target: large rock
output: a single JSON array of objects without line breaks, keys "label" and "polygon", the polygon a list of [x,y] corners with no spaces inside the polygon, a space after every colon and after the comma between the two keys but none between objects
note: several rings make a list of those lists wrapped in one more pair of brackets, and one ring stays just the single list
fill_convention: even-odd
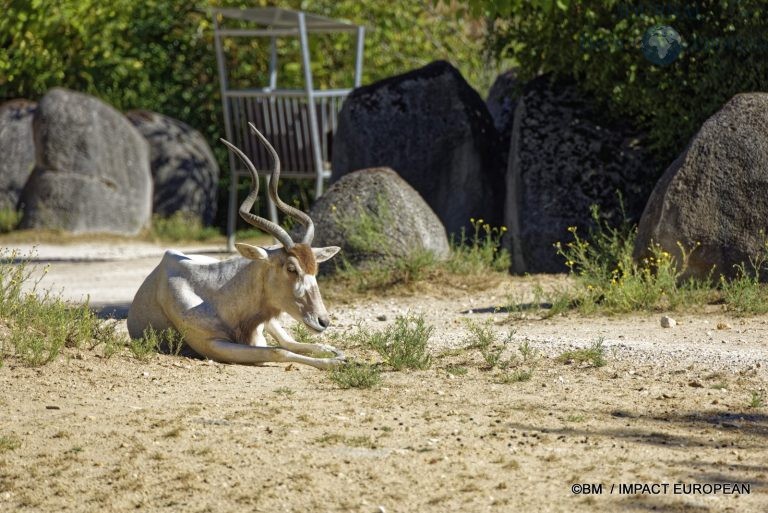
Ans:
[{"label": "large rock", "polygon": [[345,101],[339,116],[338,130],[334,138],[332,183],[351,172],[369,167],[386,166],[395,169],[425,200],[441,220],[449,233],[459,233],[463,227],[471,231],[470,218],[482,218],[494,225],[501,224],[504,197],[503,178],[503,162],[498,133],[483,101],[454,67],[443,61],[437,61],[419,69],[354,90]]},{"label": "large rock", "polygon": [[32,123],[33,115],[36,109],[36,103],[21,99],[7,102],[0,106],[0,209],[17,209],[22,191],[33,169],[35,160],[35,151],[32,130]]},{"label": "large rock", "polygon": [[145,138],[149,144],[151,169],[154,187],[153,202],[153,213],[167,217],[179,211],[190,213],[201,220],[203,224],[209,225],[213,222],[216,212],[219,171],[218,165],[212,152],[204,137],[200,133],[181,121],[157,113],[146,111],[131,111],[126,114],[128,118]]},{"label": "large rock", "polygon": [[623,196],[625,214],[631,219],[638,220],[659,172],[647,153],[641,147],[637,134],[627,127],[605,124],[596,110],[594,102],[580,93],[572,82],[553,82],[546,75],[529,82],[515,108],[507,171],[505,221],[509,231],[504,243],[512,255],[512,272],[561,272],[566,270],[563,259],[555,253],[554,243],[569,240],[568,227],[575,226],[582,236],[592,227],[590,205],[597,204],[608,222],[622,222],[623,213],[617,191]]},{"label": "large rock", "polygon": [[[440,220],[415,190],[390,168],[375,168],[362,170],[346,175],[332,185],[312,207],[309,213],[315,224],[316,230],[313,245],[317,247],[336,245],[342,248],[342,256],[351,262],[358,264],[384,259],[406,257],[422,250],[429,250],[438,258],[446,258],[449,253],[449,245],[445,230]],[[304,230],[298,229],[293,234],[295,239]]]},{"label": "large rock", "polygon": [[110,106],[93,97],[64,89],[56,88],[48,92],[40,101],[33,123],[33,128],[36,151],[36,166],[22,194],[23,214],[22,227],[60,229],[73,232],[105,232],[134,235],[148,225],[150,219],[152,187],[149,165],[149,148],[143,137],[123,115]]},{"label": "large rock", "polygon": [[520,91],[518,91],[519,83],[514,69],[511,69],[498,75],[490,89],[486,100],[486,104],[495,126],[505,147],[511,136],[515,107],[517,103]]},{"label": "large rock", "polygon": [[686,276],[707,277],[714,266],[715,275],[734,276],[734,265],[745,262],[759,254],[768,233],[768,92],[735,95],[722,109],[707,120],[685,150],[668,168],[654,189],[639,225],[635,253],[636,258],[647,256],[650,243],[657,243],[681,262],[678,242],[689,250],[700,244],[690,255]]}]

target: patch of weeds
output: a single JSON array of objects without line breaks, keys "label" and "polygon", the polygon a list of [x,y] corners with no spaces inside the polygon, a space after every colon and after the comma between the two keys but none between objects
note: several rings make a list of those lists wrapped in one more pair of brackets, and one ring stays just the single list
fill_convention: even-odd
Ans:
[{"label": "patch of weeds", "polygon": [[512,359],[504,360],[502,354],[514,335],[514,331],[508,332],[504,339],[499,341],[490,319],[483,323],[478,323],[466,318],[465,325],[470,334],[470,338],[468,346],[469,349],[478,349],[486,365],[486,370],[491,370],[498,367],[503,369],[508,367],[513,363]]},{"label": "patch of weeds", "polygon": [[156,240],[163,241],[177,242],[182,241],[204,241],[220,237],[220,234],[217,228],[203,226],[201,221],[198,216],[188,212],[179,211],[170,216],[166,217],[154,215],[152,219],[151,237]]},{"label": "patch of weeds", "polygon": [[428,341],[435,327],[427,325],[423,317],[409,314],[405,316],[397,316],[394,324],[380,331],[370,332],[362,331],[360,335],[362,345],[376,351],[383,358],[384,362],[395,370],[410,369],[428,369],[431,364],[431,357],[428,351]]},{"label": "patch of weeds", "polygon": [[313,335],[307,327],[302,323],[295,323],[291,329],[293,335],[296,341],[302,343],[313,343]]},{"label": "patch of weeds", "polygon": [[335,445],[344,445],[349,447],[366,448],[373,449],[377,447],[376,443],[371,437],[365,436],[347,436],[339,434],[327,433],[314,440],[314,443],[324,446]]},{"label": "patch of weeds", "polygon": [[367,363],[351,362],[336,368],[329,371],[329,379],[343,389],[358,388],[371,388],[377,385],[381,382],[381,373],[378,367]]},{"label": "patch of weeds", "polygon": [[713,384],[710,388],[718,390],[727,390],[728,386],[727,383],[723,382],[720,382]]},{"label": "patch of weeds", "polygon": [[462,376],[467,375],[468,371],[468,367],[457,365],[448,365],[445,369],[448,374],[455,376]]},{"label": "patch of weeds", "polygon": [[597,368],[605,366],[607,362],[605,355],[604,339],[601,337],[587,348],[566,351],[557,357],[557,361],[564,363],[573,363],[578,365],[585,364]]},{"label": "patch of weeds", "polygon": [[0,361],[12,357],[29,366],[40,366],[54,360],[63,348],[92,348],[101,343],[119,344],[122,339],[115,331],[113,323],[100,319],[86,304],[72,305],[50,291],[42,291],[37,288],[47,269],[34,280],[30,262],[32,255],[21,256],[18,251],[2,249],[0,253],[0,323],[8,333],[0,339]]},{"label": "patch of weeds", "polygon": [[511,258],[507,250],[501,247],[501,240],[507,229],[506,227],[494,227],[480,219],[470,218],[473,231],[472,235],[467,235],[463,226],[457,240],[452,237],[450,258],[444,264],[446,269],[453,274],[466,275],[475,275],[485,273],[489,271],[502,272],[507,272],[511,264]]},{"label": "patch of weeds", "polygon": [[0,209],[0,233],[8,233],[16,229],[20,221],[22,216],[21,212],[11,207],[8,207]]},{"label": "patch of weeds", "polygon": [[135,358],[146,361],[153,355],[157,353],[171,354],[177,356],[183,347],[184,336],[173,328],[168,328],[164,330],[156,330],[150,327],[143,332],[143,334],[141,338],[131,340],[128,345],[129,349]]},{"label": "patch of weeds", "polygon": [[13,451],[21,446],[21,442],[17,437],[13,436],[7,436],[3,435],[5,436],[0,436],[0,454],[7,452]]},{"label": "patch of weeds", "polygon": [[518,369],[511,372],[503,372],[496,376],[495,381],[500,384],[506,384],[529,381],[533,375],[533,369]]},{"label": "patch of weeds", "polygon": [[768,269],[768,239],[766,239],[760,252],[755,256],[750,258],[748,264],[744,263],[735,266],[738,275],[731,281],[721,277],[720,284],[723,300],[729,309],[741,314],[758,315],[768,313],[768,287],[765,283],[761,283],[761,279]]},{"label": "patch of weeds", "polygon": [[337,265],[336,280],[361,292],[372,290],[384,290],[396,285],[408,285],[428,280],[437,280],[448,277],[455,279],[470,276],[481,276],[491,272],[506,272],[511,264],[508,252],[501,248],[501,238],[506,229],[493,227],[479,219],[471,219],[474,233],[468,237],[463,229],[458,239],[452,238],[449,258],[440,262],[430,250],[415,248],[406,256],[394,255],[389,248],[392,243],[382,227],[391,225],[397,221],[387,205],[379,195],[374,205],[359,205],[353,214],[336,214],[347,243],[362,263],[342,257]]},{"label": "patch of weeds", "polygon": [[287,397],[294,395],[295,391],[287,387],[279,387],[273,390],[275,394]]},{"label": "patch of weeds", "polygon": [[584,415],[578,414],[572,414],[567,416],[565,420],[568,422],[579,423],[584,421],[585,419]]},{"label": "patch of weeds", "polygon": [[533,361],[538,355],[538,351],[532,347],[531,347],[530,343],[527,339],[522,342],[518,345],[518,350],[521,354],[524,362]]},{"label": "patch of weeds", "polygon": [[765,394],[759,391],[750,391],[750,399],[748,400],[747,407],[753,409],[758,409],[763,407],[766,405],[766,401]]}]

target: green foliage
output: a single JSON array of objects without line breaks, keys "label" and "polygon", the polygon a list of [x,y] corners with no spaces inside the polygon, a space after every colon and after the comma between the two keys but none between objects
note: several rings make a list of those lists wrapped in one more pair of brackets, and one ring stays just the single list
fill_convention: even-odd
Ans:
[{"label": "green foliage", "polygon": [[496,331],[490,319],[487,320],[483,323],[478,323],[465,318],[465,325],[470,335],[470,338],[467,345],[468,349],[478,349],[485,364],[485,368],[489,370],[499,367],[506,368],[511,364],[512,360],[503,361],[502,354],[514,335],[514,331],[509,331],[503,340],[498,340]]},{"label": "green foliage", "polygon": [[395,370],[410,369],[428,369],[431,364],[431,357],[428,350],[428,341],[435,327],[427,325],[423,317],[410,314],[405,316],[397,316],[394,324],[381,331],[369,332],[362,331],[357,338],[362,345],[376,351],[383,358],[384,362]]},{"label": "green foliage", "polygon": [[731,281],[721,277],[720,284],[724,302],[734,311],[742,314],[759,315],[768,313],[768,286],[760,281],[768,269],[768,239],[765,238],[761,252],[750,258],[748,263],[741,263],[736,266],[737,275]]},{"label": "green foliage", "polygon": [[432,252],[427,250],[415,250],[403,258],[386,253],[387,241],[381,230],[383,223],[395,222],[384,201],[379,199],[375,213],[361,207],[354,215],[343,218],[341,222],[345,229],[345,237],[350,245],[360,251],[375,256],[374,261],[358,265],[343,256],[337,271],[341,280],[349,282],[359,291],[386,289],[394,285],[406,285],[434,278],[444,273],[462,277],[482,276],[496,272],[506,272],[510,265],[510,254],[501,247],[501,238],[506,231],[505,227],[492,227],[481,219],[471,219],[473,234],[467,237],[463,230],[458,240],[452,239],[449,257],[443,261],[438,260]]},{"label": "green foliage", "polygon": [[365,363],[351,362],[331,370],[329,373],[329,379],[343,389],[356,388],[372,388],[381,382],[381,372],[377,366]]},{"label": "green foliage", "polygon": [[[228,185],[226,151],[218,141],[224,132],[210,7],[253,7],[274,6],[298,9],[367,26],[362,83],[370,83],[440,59],[451,60],[477,88],[487,89],[494,77],[494,68],[486,63],[483,47],[484,24],[454,16],[455,8],[430,5],[422,0],[406,0],[393,4],[371,0],[152,0],[138,2],[131,0],[6,0],[0,20],[0,101],[21,96],[36,101],[51,87],[60,86],[95,95],[120,110],[149,109],[181,120],[205,134],[224,173],[223,186]],[[309,37],[314,85],[319,88],[353,86],[355,40],[351,34],[315,34]],[[223,45],[232,71],[229,78],[233,87],[261,87],[268,84],[269,38],[223,38]],[[278,87],[298,88],[303,80],[297,37],[278,38]],[[258,207],[266,210],[262,201]]]},{"label": "green foliage", "polygon": [[164,330],[155,330],[150,327],[144,331],[141,338],[131,340],[128,345],[129,349],[135,358],[146,361],[150,359],[154,354],[161,353],[178,355],[183,347],[184,342],[184,338],[182,334],[172,328],[168,328]]},{"label": "green foliage", "polygon": [[506,272],[511,264],[510,256],[507,250],[501,247],[501,238],[508,229],[504,227],[492,227],[481,219],[472,218],[470,221],[473,227],[473,234],[467,238],[463,226],[458,243],[452,239],[452,250],[451,255],[445,266],[448,271],[457,274],[482,274],[489,271]]},{"label": "green foliage", "polygon": [[216,228],[208,227],[204,227],[198,217],[190,213],[182,211],[179,211],[168,217],[164,217],[157,215],[153,215],[152,222],[151,235],[153,239],[157,240],[174,242],[187,241],[205,241],[220,237],[220,233]]},{"label": "green foliage", "polygon": [[[613,118],[632,120],[636,126],[648,130],[651,145],[662,162],[669,162],[681,151],[703,122],[736,93],[768,90],[768,48],[763,37],[768,28],[763,1],[756,0],[729,0],[717,2],[695,3],[678,0],[661,2],[650,0],[610,1],[538,0],[471,0],[464,5],[471,14],[487,16],[490,27],[488,47],[493,54],[517,67],[519,79],[525,81],[543,73],[575,76],[582,88],[593,96]],[[683,50],[674,63],[664,67],[653,65],[642,56],[640,41],[645,31],[653,25],[670,25],[682,36]]]},{"label": "green foliage", "polygon": [[42,277],[34,281],[28,256],[22,256],[17,252],[4,249],[0,251],[0,325],[4,329],[0,341],[0,362],[8,357],[13,357],[24,365],[33,366],[43,365],[55,359],[64,347],[80,348],[94,346],[101,342],[117,344],[121,337],[115,333],[115,325],[98,318],[88,305],[71,305],[49,291],[37,291],[37,285]]},{"label": "green foliage", "polygon": [[574,363],[578,365],[585,364],[596,368],[605,366],[607,363],[605,356],[605,349],[603,345],[604,339],[600,338],[587,348],[565,351],[557,358],[559,362],[568,363]]},{"label": "green foliage", "polygon": [[592,206],[592,217],[596,228],[592,231],[588,240],[579,235],[575,227],[568,228],[574,240],[565,244],[557,243],[555,251],[565,259],[566,264],[576,281],[576,287],[564,292],[569,298],[554,300],[560,305],[570,304],[585,313],[591,313],[598,309],[609,312],[623,312],[674,309],[684,306],[706,303],[713,297],[710,280],[682,279],[691,251],[679,245],[683,261],[678,261],[669,253],[656,246],[650,248],[651,256],[637,263],[633,257],[637,229],[625,223],[617,228],[601,220],[598,207]]},{"label": "green foliage", "polygon": [[0,454],[7,452],[13,451],[21,446],[20,440],[16,437],[12,435],[8,436],[2,435],[4,436],[0,436]]},{"label": "green foliage", "polygon": [[0,209],[0,234],[10,232],[14,230],[17,226],[21,220],[21,213],[14,208],[9,208],[8,207]]},{"label": "green foliage", "polygon": [[750,391],[750,398],[747,403],[748,408],[756,409],[764,407],[766,403],[765,394],[759,391]]}]

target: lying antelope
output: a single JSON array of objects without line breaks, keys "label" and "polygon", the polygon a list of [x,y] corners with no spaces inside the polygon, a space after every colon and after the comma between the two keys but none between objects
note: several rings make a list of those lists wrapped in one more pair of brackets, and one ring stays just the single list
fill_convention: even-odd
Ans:
[{"label": "lying antelope", "polygon": [[[200,355],[219,362],[249,364],[272,362],[289,362],[307,364],[324,370],[344,363],[344,355],[330,345],[298,343],[278,324],[278,316],[284,311],[316,333],[324,331],[330,323],[316,280],[318,264],[331,258],[339,251],[339,247],[311,248],[315,226],[307,214],[286,204],[278,197],[277,188],[280,172],[279,158],[275,150],[252,123],[248,126],[268,149],[274,161],[268,192],[272,200],[280,210],[305,226],[305,233],[301,242],[294,242],[282,227],[249,211],[258,198],[259,182],[255,166],[243,152],[226,140],[221,141],[242,160],[251,173],[253,188],[238,210],[241,217],[251,225],[274,236],[282,245],[263,248],[241,243],[235,245],[241,256],[221,261],[208,257],[168,250],[160,263],[144,281],[133,300],[127,319],[129,333],[132,338],[141,338],[147,328],[162,330],[173,328],[184,335],[185,342]],[[277,340],[278,347],[267,346],[264,331]],[[326,352],[335,356],[322,358],[309,355]]]}]

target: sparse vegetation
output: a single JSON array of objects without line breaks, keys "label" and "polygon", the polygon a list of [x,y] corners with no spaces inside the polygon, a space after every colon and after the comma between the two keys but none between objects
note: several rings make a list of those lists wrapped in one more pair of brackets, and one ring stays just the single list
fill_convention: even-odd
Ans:
[{"label": "sparse vegetation", "polygon": [[183,335],[171,328],[163,330],[155,330],[151,328],[147,328],[144,332],[142,338],[130,340],[128,347],[135,358],[142,360],[146,360],[156,353],[161,353],[178,355],[183,347]]},{"label": "sparse vegetation", "polygon": [[426,345],[435,327],[427,325],[423,317],[410,314],[405,316],[397,316],[394,324],[380,331],[368,332],[364,331],[357,335],[363,346],[375,350],[383,359],[386,364],[395,370],[410,369],[428,369],[431,364],[431,358]]},{"label": "sparse vegetation", "polygon": [[175,242],[188,241],[206,241],[222,237],[217,228],[211,227],[205,227],[196,215],[183,211],[179,211],[168,217],[153,215],[152,222],[151,237],[156,240]]},{"label": "sparse vegetation", "polygon": [[501,238],[507,228],[492,227],[481,219],[471,219],[473,232],[470,236],[463,232],[457,239],[452,239],[449,257],[440,262],[430,250],[417,249],[406,256],[396,256],[387,251],[387,241],[381,227],[395,221],[385,202],[379,200],[374,211],[359,206],[355,214],[344,217],[340,221],[344,227],[348,243],[361,253],[370,256],[373,260],[361,265],[343,257],[337,267],[336,279],[359,291],[388,289],[394,285],[407,285],[431,279],[446,280],[497,272],[506,272],[510,264],[509,253],[501,247]]},{"label": "sparse vegetation", "polygon": [[605,366],[607,362],[605,355],[604,339],[601,337],[586,348],[565,351],[556,359],[563,363],[581,365],[585,364],[597,368]]},{"label": "sparse vegetation", "polygon": [[21,220],[21,213],[14,208],[5,207],[0,209],[0,234],[10,232],[14,230],[18,225]]},{"label": "sparse vegetation", "polygon": [[468,235],[462,230],[458,240],[452,239],[451,243],[452,249],[450,258],[444,264],[445,268],[451,273],[463,275],[469,274],[474,275],[485,273],[489,271],[505,272],[509,269],[511,262],[509,253],[501,247],[501,238],[507,230],[506,226],[494,227],[480,219],[471,218],[470,221],[473,227],[473,233]]},{"label": "sparse vegetation", "polygon": [[470,349],[478,349],[485,364],[486,370],[491,370],[498,367],[504,369],[508,367],[512,364],[512,359],[502,360],[502,354],[511,341],[514,331],[509,331],[503,340],[498,341],[497,336],[490,319],[483,323],[478,323],[471,320],[467,319],[465,325],[471,337],[467,346]]},{"label": "sparse vegetation", "polygon": [[768,270],[768,238],[759,254],[746,263],[736,266],[736,277],[732,279],[720,278],[718,283],[710,277],[704,279],[684,278],[691,254],[697,251],[699,244],[689,247],[678,244],[680,259],[658,246],[649,247],[650,256],[638,262],[633,258],[637,229],[626,221],[616,228],[601,219],[599,208],[593,205],[591,213],[595,229],[586,237],[582,237],[574,226],[569,228],[572,240],[564,244],[557,242],[555,250],[564,258],[574,285],[545,293],[540,286],[534,290],[533,301],[526,303],[519,297],[511,298],[509,310],[512,316],[522,316],[525,310],[536,310],[545,318],[574,309],[584,314],[605,313],[625,313],[637,311],[671,311],[701,307],[708,304],[721,304],[734,313],[748,315],[768,313],[768,287],[760,281]]},{"label": "sparse vegetation", "polygon": [[329,372],[329,379],[343,389],[356,388],[370,388],[378,385],[381,381],[381,372],[377,366],[365,363],[357,362],[352,362],[334,369]]},{"label": "sparse vegetation", "polygon": [[11,435],[9,436],[4,435],[0,437],[0,454],[14,450],[18,448],[21,444],[20,440],[16,437]]},{"label": "sparse vegetation", "polygon": [[749,408],[756,409],[764,407],[766,405],[766,401],[765,394],[759,391],[750,391],[750,398],[747,405]]},{"label": "sparse vegetation", "polygon": [[[30,255],[21,255],[16,251],[0,250],[0,325],[5,333],[0,340],[0,364],[6,358],[12,357],[25,365],[34,366],[43,365],[53,360],[64,347],[91,348],[100,343],[115,344],[118,337],[113,324],[98,318],[87,304],[72,305],[49,291],[40,291],[36,288],[40,278],[33,282],[33,271],[30,264]],[[29,283],[33,284],[25,290],[24,286]]]}]

